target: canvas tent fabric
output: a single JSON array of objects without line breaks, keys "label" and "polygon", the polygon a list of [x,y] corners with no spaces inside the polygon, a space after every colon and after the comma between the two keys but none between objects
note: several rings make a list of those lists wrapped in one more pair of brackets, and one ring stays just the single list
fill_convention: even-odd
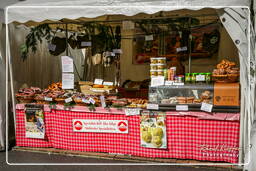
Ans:
[{"label": "canvas tent fabric", "polygon": [[239,53],[241,72],[241,95],[242,93],[241,102],[241,129],[240,144],[243,149],[240,154],[240,162],[243,162],[243,158],[247,153],[246,149],[247,149],[249,134],[252,123],[255,117],[255,98],[252,92],[255,92],[255,79],[249,79],[249,71],[250,73],[249,61],[252,61],[252,68],[255,67],[255,54],[251,53],[251,59],[249,60],[248,55],[249,57],[248,46],[254,53],[255,41],[252,36],[250,45],[248,37],[250,31],[253,35],[253,29],[246,27],[250,22],[248,19],[249,11],[244,7],[250,7],[251,0],[231,0],[227,1],[219,0],[211,0],[207,1],[203,0],[172,0],[166,1],[158,0],[150,1],[148,0],[136,2],[135,0],[127,0],[97,1],[93,0],[85,1],[78,0],[70,1],[46,0],[44,1],[28,0],[26,1],[17,3],[8,8],[8,20],[2,22],[10,23],[14,21],[24,23],[30,20],[40,22],[46,20],[58,21],[64,18],[75,19],[82,17],[92,18],[104,15],[108,15],[119,14],[128,16],[132,16],[141,13],[152,14],[161,11],[169,11],[187,8],[188,9],[197,10],[206,7],[216,8],[223,24],[227,30],[238,49]]}]

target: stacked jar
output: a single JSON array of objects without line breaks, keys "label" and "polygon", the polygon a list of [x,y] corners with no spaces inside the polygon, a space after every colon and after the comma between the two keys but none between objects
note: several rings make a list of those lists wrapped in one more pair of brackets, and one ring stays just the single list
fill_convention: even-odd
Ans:
[{"label": "stacked jar", "polygon": [[152,77],[161,76],[166,76],[165,72],[167,71],[165,71],[166,65],[166,58],[164,57],[153,57],[151,58],[150,71],[150,75],[152,79]]}]

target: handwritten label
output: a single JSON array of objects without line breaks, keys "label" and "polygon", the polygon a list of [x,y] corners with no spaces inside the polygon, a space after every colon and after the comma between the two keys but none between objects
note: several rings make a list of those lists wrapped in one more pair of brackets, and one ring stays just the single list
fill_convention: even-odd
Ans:
[{"label": "handwritten label", "polygon": [[152,77],[151,80],[151,86],[153,87],[160,86],[165,84],[165,80],[164,76],[159,76],[157,77]]},{"label": "handwritten label", "polygon": [[180,83],[174,82],[173,85],[181,86],[185,84],[183,83],[184,82]]},{"label": "handwritten label", "polygon": [[83,103],[90,104],[90,101],[84,98],[82,100]]},{"label": "handwritten label", "polygon": [[81,44],[81,46],[87,46],[88,47],[92,46],[92,42],[86,42],[82,41]]},{"label": "handwritten label", "polygon": [[104,109],[106,106],[105,97],[104,96],[100,96],[101,105]]},{"label": "handwritten label", "polygon": [[153,35],[146,35],[145,37],[145,41],[152,41],[153,39]]},{"label": "handwritten label", "polygon": [[182,47],[176,48],[177,53],[178,52],[187,51],[187,47],[185,46],[186,47]]},{"label": "handwritten label", "polygon": [[165,81],[165,85],[173,85],[174,81]]},{"label": "handwritten label", "polygon": [[103,85],[109,86],[113,86],[113,82],[103,82]]},{"label": "handwritten label", "polygon": [[176,111],[188,111],[188,105],[176,105]]},{"label": "handwritten label", "polygon": [[102,79],[95,79],[94,82],[94,84],[98,85],[102,85],[103,81]]},{"label": "handwritten label", "polygon": [[47,101],[53,101],[53,99],[48,97],[44,97],[44,100]]},{"label": "handwritten label", "polygon": [[196,75],[196,81],[205,81],[205,75]]},{"label": "handwritten label", "polygon": [[159,110],[159,105],[157,104],[147,104],[147,109],[152,110]]},{"label": "handwritten label", "polygon": [[127,108],[125,109],[125,113],[128,117],[129,116],[139,115],[141,111],[141,109],[137,108]]},{"label": "handwritten label", "polygon": [[212,104],[204,103],[204,101],[201,105],[201,106],[200,110],[208,112],[212,112],[213,105]]},{"label": "handwritten label", "polygon": [[70,97],[65,99],[65,103],[69,103],[73,101],[74,100]]}]

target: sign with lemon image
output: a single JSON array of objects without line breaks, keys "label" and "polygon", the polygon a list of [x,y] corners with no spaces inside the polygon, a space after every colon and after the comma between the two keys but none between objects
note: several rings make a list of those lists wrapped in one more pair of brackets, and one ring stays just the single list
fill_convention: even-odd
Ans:
[{"label": "sign with lemon image", "polygon": [[166,119],[166,114],[163,112],[148,111],[144,111],[141,116],[140,119],[140,127],[141,145],[142,147],[151,148],[158,148],[165,149],[167,148],[167,144],[166,125],[165,121]]}]

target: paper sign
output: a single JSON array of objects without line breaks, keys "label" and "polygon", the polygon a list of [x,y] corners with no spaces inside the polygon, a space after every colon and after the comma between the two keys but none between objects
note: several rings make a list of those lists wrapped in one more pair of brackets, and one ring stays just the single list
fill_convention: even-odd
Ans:
[{"label": "paper sign", "polygon": [[196,75],[196,81],[205,81],[205,75]]},{"label": "paper sign", "polygon": [[176,105],[176,111],[188,111],[188,105]]},{"label": "paper sign", "polygon": [[177,85],[180,86],[184,85],[183,81],[182,83],[178,83],[174,82],[173,85]]},{"label": "paper sign", "polygon": [[118,54],[122,54],[122,49],[113,49],[113,53]]},{"label": "paper sign", "polygon": [[151,80],[151,86],[153,87],[160,86],[165,84],[165,80],[164,76],[159,76],[157,77],[152,77]]},{"label": "paper sign", "polygon": [[139,115],[141,111],[141,109],[137,108],[127,108],[125,109],[125,113],[128,117],[129,116]]},{"label": "paper sign", "polygon": [[184,47],[176,48],[176,51],[179,52],[183,51],[187,51],[187,47],[186,46]]},{"label": "paper sign", "polygon": [[159,110],[159,105],[157,104],[149,104],[151,103],[147,104],[147,109],[154,110]]},{"label": "paper sign", "polygon": [[173,85],[174,81],[165,81],[165,85]]},{"label": "paper sign", "polygon": [[74,74],[68,73],[63,73],[62,76],[62,89],[74,89]]},{"label": "paper sign", "polygon": [[44,97],[44,100],[47,101],[52,101],[52,98],[46,97]]},{"label": "paper sign", "polygon": [[74,100],[70,97],[65,99],[65,103],[69,103],[73,101]]},{"label": "paper sign", "polygon": [[106,106],[105,97],[104,96],[100,96],[101,105],[104,109]]},{"label": "paper sign", "polygon": [[102,85],[103,81],[102,79],[95,79],[94,82],[94,84],[98,85]]},{"label": "paper sign", "polygon": [[72,124],[73,122],[73,131],[76,132],[87,132],[104,133],[128,133],[128,121],[126,120],[93,120],[77,119],[73,119]]},{"label": "paper sign", "polygon": [[72,74],[73,70],[73,59],[71,57],[67,56],[63,56],[61,57],[62,65],[62,72],[71,72]]},{"label": "paper sign", "polygon": [[146,35],[145,37],[145,41],[152,41],[153,39],[153,35]]},{"label": "paper sign", "polygon": [[125,30],[131,30],[135,28],[135,23],[131,21],[123,21],[122,24],[122,29]]},{"label": "paper sign", "polygon": [[109,86],[113,86],[113,82],[103,82],[103,85]]},{"label": "paper sign", "polygon": [[89,98],[89,102],[93,104],[95,104],[95,100],[93,98]]},{"label": "paper sign", "polygon": [[81,44],[82,47],[87,46],[87,47],[92,46],[92,42],[86,42],[82,41]]},{"label": "paper sign", "polygon": [[201,105],[201,106],[200,110],[208,112],[212,112],[213,105],[212,104],[204,103],[204,101]]},{"label": "paper sign", "polygon": [[111,52],[111,56],[115,56],[115,53],[113,52]]},{"label": "paper sign", "polygon": [[48,44],[48,49],[51,51],[55,51],[56,47],[56,45],[54,44]]},{"label": "paper sign", "polygon": [[90,101],[84,98],[82,100],[83,103],[90,104]]}]

